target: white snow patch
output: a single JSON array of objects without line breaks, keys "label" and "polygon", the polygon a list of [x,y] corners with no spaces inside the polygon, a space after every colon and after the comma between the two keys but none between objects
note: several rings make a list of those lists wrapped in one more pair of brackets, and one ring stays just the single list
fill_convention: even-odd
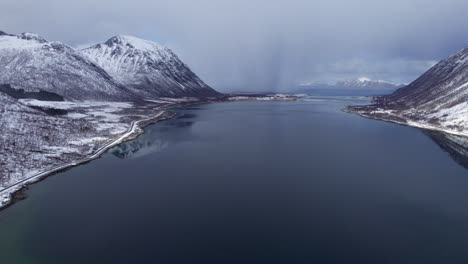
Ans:
[{"label": "white snow patch", "polygon": [[88,117],[88,115],[80,113],[69,113],[68,112],[67,117],[74,119],[80,119]]}]

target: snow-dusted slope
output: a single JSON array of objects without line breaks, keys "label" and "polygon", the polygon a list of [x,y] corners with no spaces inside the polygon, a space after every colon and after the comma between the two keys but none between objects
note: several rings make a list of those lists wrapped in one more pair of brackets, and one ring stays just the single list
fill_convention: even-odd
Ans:
[{"label": "snow-dusted slope", "polygon": [[[96,135],[94,127],[81,120],[68,119],[64,116],[56,116],[48,115],[42,111],[23,105],[19,101],[1,93],[0,94],[0,191],[5,187],[26,177],[28,173],[43,169],[56,164],[70,157],[67,151],[71,148],[67,142],[78,137],[92,137]],[[87,153],[82,149],[78,149],[76,154],[83,153]],[[2,205],[2,201],[0,201],[0,208]]]},{"label": "snow-dusted slope", "polygon": [[135,136],[141,132],[140,127],[146,123],[168,118],[172,115],[162,109],[170,104],[156,104],[158,103],[138,104],[127,102],[68,101],[41,101],[33,99],[23,99],[17,100],[0,92],[0,208],[11,202],[11,195],[26,185],[42,178],[52,172],[96,158],[108,148],[128,138]]},{"label": "snow-dusted slope", "polygon": [[375,105],[364,107],[359,107],[350,109],[366,116],[389,120],[416,126],[445,131],[454,134],[464,135],[468,136],[468,48],[466,48],[440,62],[430,69],[416,80],[410,84],[389,95],[376,98]]},{"label": "snow-dusted slope", "polygon": [[16,88],[22,88],[28,91],[36,91],[40,89],[50,92],[56,93],[63,96],[67,99],[106,100],[128,100],[133,98],[128,90],[116,82],[101,68],[74,49],[59,42],[48,42],[43,38],[35,34],[29,33],[24,33],[17,35],[13,35],[0,32],[0,84],[9,84]]},{"label": "snow-dusted slope", "polygon": [[169,49],[161,46],[155,43],[130,36],[116,36],[101,44],[96,45],[80,51],[86,56],[108,72],[115,80],[124,85],[137,94],[145,98],[168,97],[202,97],[217,96],[218,93],[207,85],[198,77],[178,58],[176,54]]},{"label": "snow-dusted slope", "polygon": [[416,80],[404,88],[397,91],[393,94],[386,97],[389,104],[396,105],[403,107],[416,107],[421,110],[425,109],[432,112],[453,107],[457,105],[468,101],[468,48],[466,48],[440,62],[430,69]]}]

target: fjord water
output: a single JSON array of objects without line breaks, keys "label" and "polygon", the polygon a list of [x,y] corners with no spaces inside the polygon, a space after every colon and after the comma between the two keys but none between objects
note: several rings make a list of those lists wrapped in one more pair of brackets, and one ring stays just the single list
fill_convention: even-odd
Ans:
[{"label": "fjord water", "polygon": [[468,263],[468,171],[453,160],[420,130],[379,121],[370,120],[340,111],[346,104],[359,103],[355,98],[331,97],[318,97],[296,102],[243,102],[210,104],[178,109],[179,117],[150,126],[142,136],[113,149],[99,159],[51,177],[35,185],[26,193],[28,197],[0,213],[0,260],[4,263],[295,263]]}]

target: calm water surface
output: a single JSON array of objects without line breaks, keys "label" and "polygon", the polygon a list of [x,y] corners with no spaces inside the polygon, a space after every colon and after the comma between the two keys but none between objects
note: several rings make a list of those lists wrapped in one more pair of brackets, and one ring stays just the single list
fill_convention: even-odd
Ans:
[{"label": "calm water surface", "polygon": [[178,118],[153,125],[139,138],[111,150],[100,159],[56,175],[32,187],[27,193],[28,198],[0,213],[0,263],[282,263],[468,263],[468,171],[453,160],[420,130],[366,119],[339,111],[355,99],[315,97],[304,102],[243,102],[211,104],[181,109]]}]

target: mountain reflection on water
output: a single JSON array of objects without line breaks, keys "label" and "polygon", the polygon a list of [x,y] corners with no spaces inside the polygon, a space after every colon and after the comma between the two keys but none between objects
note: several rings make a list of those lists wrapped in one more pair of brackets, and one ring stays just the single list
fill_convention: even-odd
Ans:
[{"label": "mountain reflection on water", "polygon": [[27,191],[28,198],[0,213],[0,263],[16,264],[33,263],[99,264],[158,263],[350,263],[468,263],[468,195],[467,169],[460,166],[428,136],[461,160],[466,156],[465,139],[434,133],[424,134],[418,129],[365,118],[341,111],[348,105],[362,100],[347,97],[341,101],[337,98],[316,98],[312,101],[280,102],[240,102],[207,104],[196,107],[174,109],[180,116],[147,127],[143,135],[108,152],[95,161],[67,170]]},{"label": "mountain reflection on water", "polygon": [[440,132],[426,130],[424,133],[430,137],[435,143],[445,151],[458,163],[465,168],[468,169],[468,138],[459,136],[452,135]]},{"label": "mountain reflection on water", "polygon": [[[112,148],[110,152],[115,156],[121,159],[129,159],[141,157],[154,153],[160,152],[174,144],[180,142],[180,138],[175,139],[175,137],[170,133],[187,133],[194,122],[189,119],[193,119],[196,115],[183,113],[178,115],[176,118],[166,121],[162,124],[152,128],[153,129],[146,129],[144,134],[141,135],[135,139],[124,143]],[[182,128],[187,128],[185,129],[179,130]],[[191,137],[185,137],[188,139]]]},{"label": "mountain reflection on water", "polygon": [[[129,159],[141,157],[154,153],[160,152],[175,144],[180,143],[181,138],[191,141],[190,130],[194,122],[195,114],[183,112],[189,110],[198,110],[198,108],[193,108],[187,107],[173,119],[164,122],[150,129],[146,129],[144,134],[133,140],[124,143],[112,148],[110,152],[115,156],[121,159]],[[452,159],[468,170],[468,138],[429,130],[423,130],[423,133],[433,140],[438,146],[449,154]],[[320,99],[329,102],[336,99],[332,98]],[[179,137],[180,133],[184,133],[184,137]],[[360,102],[355,98],[353,98],[355,103]],[[348,98],[339,98],[343,101]]]}]

